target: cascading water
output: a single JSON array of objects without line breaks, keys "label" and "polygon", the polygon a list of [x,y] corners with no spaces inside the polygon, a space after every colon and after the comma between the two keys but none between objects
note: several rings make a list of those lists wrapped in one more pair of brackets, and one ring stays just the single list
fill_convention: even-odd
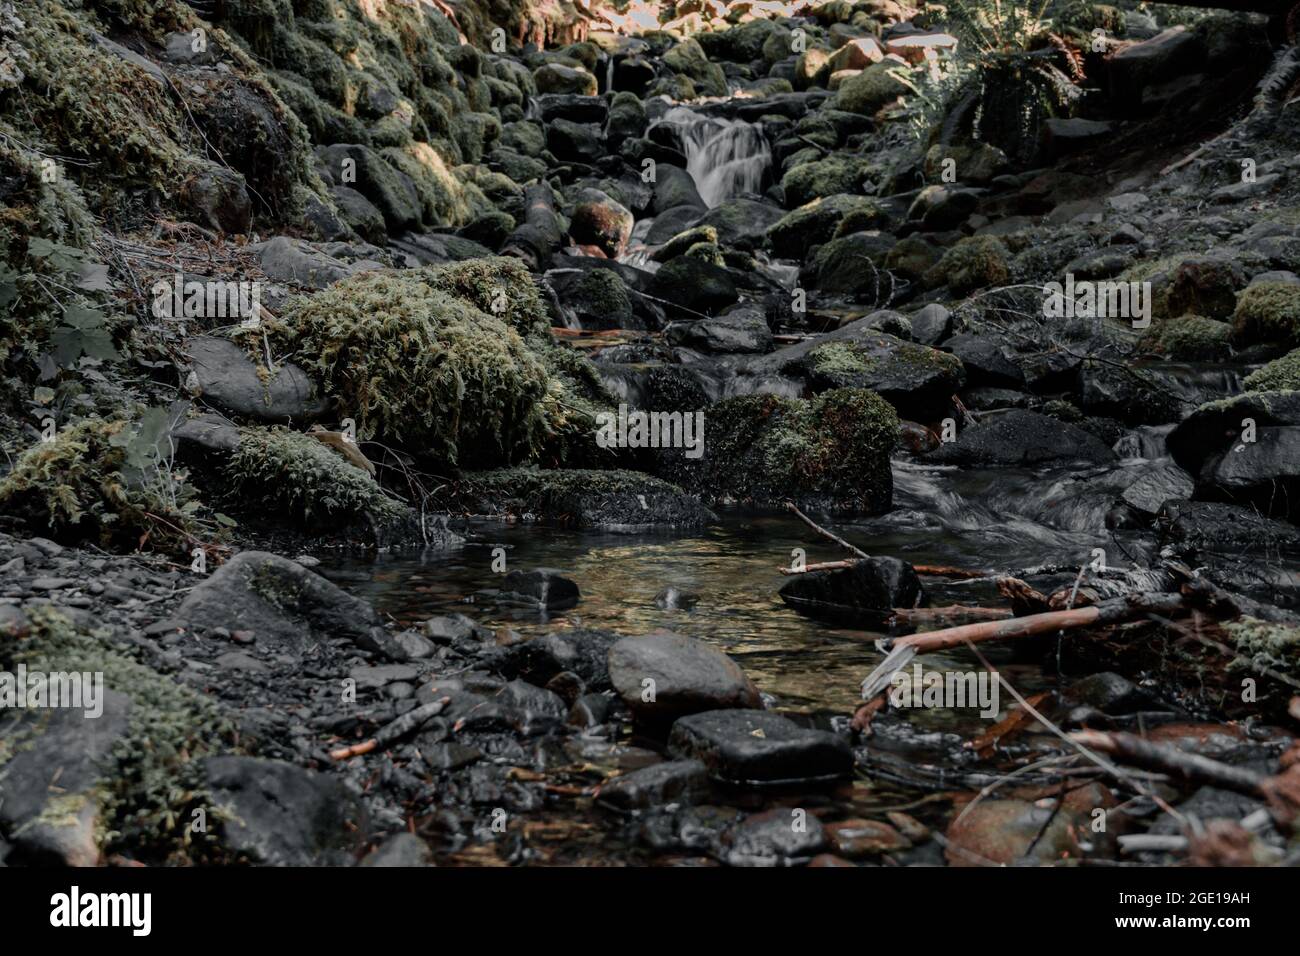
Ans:
[{"label": "cascading water", "polygon": [[771,150],[760,125],[738,120],[700,115],[687,107],[674,107],[664,114],[660,122],[678,126],[683,149],[687,158],[687,170],[694,181],[702,199],[711,208],[734,196],[759,191],[772,160]]}]

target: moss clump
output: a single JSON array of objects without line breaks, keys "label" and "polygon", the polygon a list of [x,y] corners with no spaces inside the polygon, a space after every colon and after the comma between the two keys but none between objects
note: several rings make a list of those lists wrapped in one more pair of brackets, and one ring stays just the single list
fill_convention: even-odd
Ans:
[{"label": "moss clump", "polygon": [[932,286],[946,284],[954,295],[963,296],[982,288],[1004,284],[1009,280],[1008,249],[999,239],[989,236],[976,236],[962,239],[946,251],[927,276]]},{"label": "moss clump", "polygon": [[[78,627],[53,607],[38,607],[28,612],[31,627],[28,637],[0,646],[0,658],[8,670],[20,662],[32,670],[103,673],[105,687],[130,697],[127,732],[115,745],[94,796],[101,808],[98,840],[104,853],[127,852],[135,859],[162,864],[222,862],[213,825],[214,803],[204,786],[201,759],[234,737],[232,726],[209,700],[170,680],[111,645],[107,634]],[[208,815],[208,833],[191,833],[192,810],[203,809]]]},{"label": "moss clump", "polygon": [[198,502],[184,503],[169,461],[157,456],[157,445],[139,434],[132,424],[122,420],[87,419],[57,431],[52,439],[40,442],[23,453],[0,484],[0,508],[26,518],[30,525],[64,539],[96,539],[106,547],[135,547],[147,540],[160,550],[186,550],[201,527]]},{"label": "moss clump", "polygon": [[482,312],[497,316],[521,336],[546,335],[551,325],[546,307],[533,277],[519,259],[508,257],[490,257],[473,259],[446,265],[424,267],[419,273],[423,280],[436,289],[466,301]]},{"label": "moss clump", "polygon": [[1268,282],[1251,285],[1239,295],[1233,318],[1233,335],[1239,343],[1266,341],[1300,345],[1300,284]]},{"label": "moss clump", "polygon": [[1233,667],[1257,670],[1269,670],[1293,677],[1300,676],[1300,627],[1272,623],[1249,617],[1242,618],[1224,625],[1224,629],[1230,638],[1238,657]]},{"label": "moss clump", "polygon": [[1228,357],[1231,352],[1232,327],[1227,323],[1199,316],[1186,315],[1158,323],[1143,336],[1142,347],[1146,350],[1180,360],[1210,360]]},{"label": "moss clump", "polygon": [[888,219],[887,213],[873,200],[865,196],[845,194],[816,199],[790,212],[768,229],[767,235],[773,254],[779,257],[802,258],[811,247],[825,242],[832,237],[843,222],[851,217],[864,228],[883,228]]},{"label": "moss clump", "polygon": [[346,524],[362,518],[376,528],[397,525],[411,518],[410,508],[387,495],[368,473],[346,461],[341,455],[313,437],[284,429],[242,428],[238,447],[225,467],[233,496],[250,507],[253,503],[268,514],[286,515],[304,527],[317,526],[321,519]]},{"label": "moss clump", "polygon": [[896,75],[901,68],[899,64],[888,61],[882,61],[845,80],[832,99],[832,108],[870,116],[891,103],[907,92],[908,88]]},{"label": "moss clump", "polygon": [[427,270],[397,271],[381,270],[354,276],[313,295],[298,298],[288,303],[282,319],[301,363],[318,377],[326,393],[336,396],[348,416],[356,420],[358,438],[383,437],[401,442],[421,454],[457,465],[514,463],[536,453],[548,429],[541,403],[550,385],[545,369],[507,322],[479,310],[470,300],[455,298],[437,286],[447,277]]},{"label": "moss clump", "polygon": [[869,160],[851,155],[833,154],[822,159],[792,167],[782,178],[781,183],[788,208],[800,207],[815,199],[841,194],[862,194],[864,184],[876,168]]},{"label": "moss clump", "polygon": [[1300,349],[1296,349],[1279,358],[1268,363],[1245,378],[1243,385],[1245,391],[1263,392],[1300,389]]},{"label": "moss clump", "polygon": [[430,225],[460,226],[491,207],[479,189],[471,184],[463,183],[436,149],[427,143],[415,142],[403,147],[389,147],[381,150],[384,160],[410,178],[419,197],[423,221]]},{"label": "moss clump", "polygon": [[719,238],[716,228],[710,225],[698,225],[685,230],[677,234],[670,239],[653,254],[652,259],[657,262],[666,262],[675,257],[686,253],[692,247],[700,243],[718,244]]},{"label": "moss clump", "polygon": [[662,475],[712,500],[730,500],[770,507],[792,499],[810,507],[845,513],[879,513],[888,509],[892,498],[892,475],[888,458],[897,441],[899,421],[895,410],[875,393],[858,387],[829,390],[808,401],[769,395],[754,395],[724,400],[706,411],[704,456],[693,461],[676,452],[663,458]]}]

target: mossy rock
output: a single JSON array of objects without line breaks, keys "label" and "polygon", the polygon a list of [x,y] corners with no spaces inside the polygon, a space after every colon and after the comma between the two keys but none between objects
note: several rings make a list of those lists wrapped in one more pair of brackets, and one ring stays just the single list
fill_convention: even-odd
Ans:
[{"label": "mossy rock", "polygon": [[59,429],[51,440],[39,442],[22,453],[0,483],[0,510],[24,518],[31,529],[65,540],[92,540],[111,549],[131,549],[148,540],[158,550],[187,552],[199,529],[195,507],[181,509],[171,481],[155,477],[133,453],[144,450],[132,443],[140,433],[130,421],[91,418]]},{"label": "mossy rock", "polygon": [[842,194],[862,194],[864,184],[876,167],[870,160],[852,155],[832,154],[822,159],[797,166],[789,170],[782,178],[781,183],[788,209],[800,207],[816,199]]},{"label": "mossy rock", "polygon": [[907,418],[919,421],[935,421],[952,410],[952,397],[966,381],[963,363],[956,356],[925,346],[903,341],[891,335],[882,334],[857,341],[832,341],[815,348],[800,362],[813,392],[849,387],[870,390],[886,400]]},{"label": "mossy rock", "polygon": [[1268,282],[1251,285],[1239,295],[1233,317],[1234,340],[1240,344],[1260,342],[1274,342],[1300,346],[1300,285],[1278,282]]},{"label": "mossy rock", "polygon": [[1300,349],[1296,349],[1279,358],[1268,363],[1245,378],[1243,385],[1244,391],[1263,392],[1300,389]]},{"label": "mossy rock", "polygon": [[469,474],[453,488],[450,504],[473,512],[503,515],[585,529],[616,531],[695,529],[714,521],[714,515],[695,499],[685,494],[679,487],[644,473],[623,470],[549,469],[522,467]]},{"label": "mossy rock", "polygon": [[[480,311],[476,304],[443,291],[452,282],[444,272],[434,270],[373,271],[345,279],[316,294],[289,300],[282,313],[285,332],[301,363],[356,421],[358,438],[396,441],[422,456],[455,464],[505,464],[522,460],[537,452],[548,430],[541,402],[551,384],[543,366],[505,319]],[[480,294],[496,294],[490,288],[478,287]]]},{"label": "mossy rock", "polygon": [[851,217],[865,228],[883,228],[888,221],[888,215],[878,203],[866,196],[841,194],[813,200],[788,213],[768,229],[767,236],[773,255],[784,258],[802,258],[814,246],[824,243],[834,235],[842,223]]},{"label": "mossy rock", "polygon": [[899,64],[889,61],[884,61],[872,65],[844,81],[831,101],[832,108],[870,116],[908,92],[908,87],[898,79],[894,72],[906,69]]},{"label": "mossy rock", "polygon": [[708,243],[717,245],[719,237],[716,227],[708,225],[698,225],[687,229],[675,235],[654,252],[652,259],[657,262],[666,262],[679,255],[684,254],[692,247],[700,243]]},{"label": "mossy rock", "polygon": [[1144,349],[1178,360],[1211,360],[1229,357],[1231,353],[1232,327],[1228,323],[1193,315],[1185,315],[1159,322],[1144,335],[1141,344]]},{"label": "mossy rock", "polygon": [[242,428],[237,447],[224,468],[231,498],[242,508],[288,520],[302,528],[319,530],[326,521],[341,531],[354,524],[365,524],[381,535],[413,520],[411,507],[387,495],[368,472],[347,461],[342,454],[312,436],[283,429]]},{"label": "mossy rock", "polygon": [[879,514],[889,509],[892,498],[892,475],[888,458],[897,440],[899,421],[894,409],[875,393],[862,389],[845,388],[828,391],[808,400],[758,394],[724,400],[707,410],[703,457],[694,460],[685,458],[680,449],[661,452],[659,474],[712,501],[776,507],[791,499],[802,507],[842,514]]},{"label": "mossy rock", "polygon": [[688,77],[698,95],[709,96],[725,96],[728,92],[725,74],[720,66],[710,61],[701,46],[696,40],[688,38],[681,41],[664,54],[662,61],[665,66],[674,73]]},{"label": "mossy rock", "polygon": [[931,287],[946,284],[954,295],[963,296],[982,288],[1001,285],[1008,282],[1010,275],[1008,249],[998,238],[987,236],[976,236],[962,239],[948,249],[926,276]]}]

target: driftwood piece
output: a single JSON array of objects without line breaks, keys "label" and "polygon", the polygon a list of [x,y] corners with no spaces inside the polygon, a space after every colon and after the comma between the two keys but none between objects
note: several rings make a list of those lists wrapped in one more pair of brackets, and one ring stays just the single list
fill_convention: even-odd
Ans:
[{"label": "driftwood piece", "polygon": [[443,698],[415,708],[384,726],[373,738],[348,747],[340,748],[330,752],[330,757],[335,760],[342,760],[368,753],[391,744],[422,727],[426,722],[439,714],[450,701],[450,697]]}]

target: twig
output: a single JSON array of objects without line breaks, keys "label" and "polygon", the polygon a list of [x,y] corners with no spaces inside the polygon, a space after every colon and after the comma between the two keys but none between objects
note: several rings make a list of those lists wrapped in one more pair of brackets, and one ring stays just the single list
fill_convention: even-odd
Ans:
[{"label": "twig", "polygon": [[826,529],[816,523],[799,509],[792,501],[786,501],[786,509],[795,515],[816,532],[863,559],[869,559],[870,555]]},{"label": "twig", "polygon": [[335,760],[342,760],[368,753],[397,741],[405,735],[418,729],[430,719],[440,714],[450,701],[450,697],[444,697],[433,702],[417,707],[383,727],[373,738],[351,746],[340,748],[330,752],[330,757]]}]

